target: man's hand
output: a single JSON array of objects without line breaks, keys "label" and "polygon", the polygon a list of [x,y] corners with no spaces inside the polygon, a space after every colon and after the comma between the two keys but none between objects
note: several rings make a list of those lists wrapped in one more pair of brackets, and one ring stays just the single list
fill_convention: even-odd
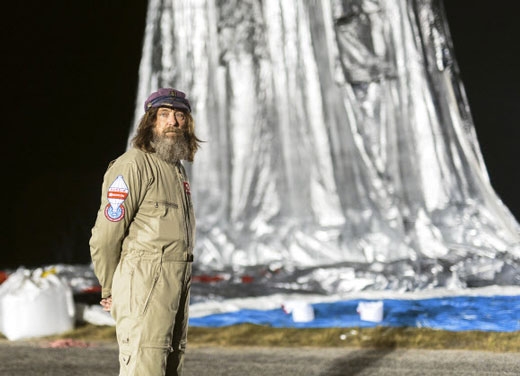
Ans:
[{"label": "man's hand", "polygon": [[102,306],[104,311],[109,311],[111,310],[112,302],[112,298],[111,296],[107,298],[103,298],[100,302],[101,307]]}]

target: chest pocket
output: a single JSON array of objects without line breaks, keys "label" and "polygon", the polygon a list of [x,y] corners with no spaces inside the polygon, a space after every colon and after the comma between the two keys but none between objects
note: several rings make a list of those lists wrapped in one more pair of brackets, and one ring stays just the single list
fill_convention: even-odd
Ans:
[{"label": "chest pocket", "polygon": [[147,200],[143,202],[140,210],[146,214],[151,217],[162,218],[168,216],[168,214],[177,211],[180,206],[176,203],[165,201]]}]

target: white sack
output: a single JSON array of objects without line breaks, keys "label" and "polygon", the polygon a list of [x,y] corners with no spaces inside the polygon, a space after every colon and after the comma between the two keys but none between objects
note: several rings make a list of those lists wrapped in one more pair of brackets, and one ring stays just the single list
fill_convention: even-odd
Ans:
[{"label": "white sack", "polygon": [[79,303],[75,305],[76,313],[76,321],[81,322],[85,322],[101,326],[115,326],[115,321],[109,312],[103,310],[103,308],[99,305],[88,305]]}]

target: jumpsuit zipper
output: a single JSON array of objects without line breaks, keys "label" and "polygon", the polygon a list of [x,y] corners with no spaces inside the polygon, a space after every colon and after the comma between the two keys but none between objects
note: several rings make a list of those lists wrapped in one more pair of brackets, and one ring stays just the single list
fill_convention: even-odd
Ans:
[{"label": "jumpsuit zipper", "polygon": [[184,185],[185,179],[184,181],[184,176],[181,171],[179,166],[175,167],[177,177],[180,185],[183,192],[183,200],[182,198],[184,214],[187,219],[185,222],[186,239],[187,243],[187,248],[189,251],[191,244],[191,239],[189,225],[190,227],[191,219],[189,207],[189,203],[185,186]]}]

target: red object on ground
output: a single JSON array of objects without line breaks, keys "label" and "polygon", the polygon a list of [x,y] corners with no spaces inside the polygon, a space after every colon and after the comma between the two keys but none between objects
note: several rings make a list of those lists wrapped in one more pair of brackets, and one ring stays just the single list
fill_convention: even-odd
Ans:
[{"label": "red object on ground", "polygon": [[82,293],[100,293],[102,289],[100,285],[96,286],[94,286],[88,287],[82,290]]},{"label": "red object on ground", "polygon": [[241,277],[241,279],[242,283],[252,283],[254,279],[252,276],[245,275]]},{"label": "red object on ground", "polygon": [[6,272],[2,271],[0,271],[0,284],[1,284],[8,278],[8,274]]},{"label": "red object on ground", "polygon": [[53,341],[52,341],[42,347],[51,348],[69,348],[73,347],[78,348],[83,348],[96,346],[89,343],[82,341],[71,339],[60,339]]},{"label": "red object on ground", "polygon": [[216,275],[217,276],[203,275],[198,275],[192,277],[193,282],[210,283],[220,282],[221,281],[225,279],[224,277]]}]

